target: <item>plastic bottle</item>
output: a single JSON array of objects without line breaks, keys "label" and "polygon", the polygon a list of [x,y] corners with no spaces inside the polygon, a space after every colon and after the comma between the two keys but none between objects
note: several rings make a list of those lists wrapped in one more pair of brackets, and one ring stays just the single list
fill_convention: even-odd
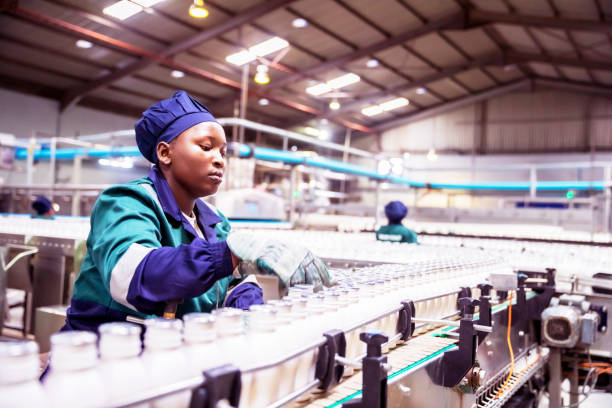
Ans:
[{"label": "plastic bottle", "polygon": [[46,392],[53,407],[81,407],[102,405],[105,401],[105,392],[103,382],[98,369],[98,352],[96,347],[97,335],[91,332],[81,331],[69,331],[54,334],[50,338],[51,347],[50,362],[50,369],[43,383]]},{"label": "plastic bottle", "polygon": [[[142,392],[149,388],[148,375],[143,362],[139,356],[141,352],[141,344],[140,335],[142,330],[140,326],[124,322],[114,322],[100,325],[98,329],[100,336],[99,344],[100,358],[99,370],[107,391],[107,397],[110,403],[119,403],[135,393]],[[145,408],[151,406],[147,403],[136,405],[140,408]]]},{"label": "plastic bottle", "polygon": [[[293,311],[294,302],[287,300],[272,300],[267,303],[276,308],[277,312],[277,335],[278,357],[280,358],[285,356],[299,347],[299,341],[296,341],[299,336],[299,322],[305,315],[299,319]],[[279,368],[279,381],[277,385],[276,401],[288,395],[292,392],[299,358],[296,357],[282,364]]]},{"label": "plastic bottle", "polygon": [[[252,305],[250,308],[249,324],[247,334],[247,341],[249,345],[249,349],[254,357],[251,362],[255,366],[262,365],[270,362],[278,356],[279,344],[277,344],[278,338],[276,334],[277,322],[276,316],[277,312],[271,305]],[[252,391],[247,406],[254,408],[263,408],[272,403],[275,399],[278,384],[280,381],[280,370],[276,367],[266,369],[253,371]]]},{"label": "plastic bottle", "polygon": [[47,407],[48,405],[46,396],[42,386],[38,380],[39,372],[38,345],[33,341],[14,341],[6,342],[4,341],[0,343],[0,408],[16,408]]},{"label": "plastic bottle", "polygon": [[[154,318],[145,320],[146,330],[144,340],[145,348],[142,355],[143,362],[149,375],[150,384],[154,389],[189,378],[192,374],[186,359],[181,350],[182,340],[182,321],[175,319]],[[191,391],[182,391],[152,401],[151,406],[155,408],[181,408],[190,405]]]},{"label": "plastic bottle", "polygon": [[205,313],[191,313],[183,316],[184,326],[184,338],[185,346],[183,350],[191,367],[193,373],[201,374],[205,370],[227,363],[228,359],[221,352],[217,342],[217,331],[215,319],[211,314]]}]

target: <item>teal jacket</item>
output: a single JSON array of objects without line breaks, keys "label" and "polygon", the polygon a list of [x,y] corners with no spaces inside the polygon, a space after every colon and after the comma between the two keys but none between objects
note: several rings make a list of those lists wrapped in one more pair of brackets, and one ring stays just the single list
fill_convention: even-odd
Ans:
[{"label": "teal jacket", "polygon": [[153,167],[148,177],[107,189],[98,198],[91,215],[91,229],[86,243],[87,252],[75,284],[73,296],[68,312],[66,329],[95,330],[100,323],[123,320],[129,315],[144,318],[161,315],[167,302],[178,299],[184,301],[178,306],[177,317],[192,312],[208,312],[223,304],[233,270],[230,251],[225,240],[230,230],[229,222],[220,212],[200,200],[196,201],[195,212],[198,224],[205,238],[198,238],[192,225],[184,218],[165,179],[157,167]]},{"label": "teal jacket", "polygon": [[409,229],[401,224],[390,224],[380,227],[376,232],[376,239],[382,241],[388,241],[406,243],[418,243],[417,234],[413,230]]}]

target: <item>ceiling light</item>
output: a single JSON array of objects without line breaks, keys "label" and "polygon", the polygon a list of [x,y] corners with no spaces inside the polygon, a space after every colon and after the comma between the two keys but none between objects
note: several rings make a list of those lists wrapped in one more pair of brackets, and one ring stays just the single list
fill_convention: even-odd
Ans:
[{"label": "ceiling light", "polygon": [[427,90],[425,88],[421,87],[416,89],[416,93],[419,95],[422,95],[427,93]]},{"label": "ceiling light", "polygon": [[156,4],[161,2],[165,0],[130,0],[130,1],[138,4],[145,8],[149,8]]},{"label": "ceiling light", "polygon": [[131,16],[135,15],[143,10],[143,6],[130,1],[122,0],[103,9],[103,13],[111,16],[116,18],[120,20],[124,20]]},{"label": "ceiling light", "polygon": [[383,112],[382,107],[381,109],[378,105],[374,105],[362,109],[361,112],[363,115],[370,116],[374,116],[379,114]]},{"label": "ceiling light", "polygon": [[327,125],[329,122],[327,118],[323,118],[320,120],[320,124],[323,125]]},{"label": "ceiling light", "polygon": [[362,109],[361,113],[367,116],[374,116],[382,113],[388,111],[396,109],[405,106],[409,104],[409,100],[403,97],[399,97],[382,103],[381,104],[369,106]]},{"label": "ceiling light", "polygon": [[399,98],[393,99],[389,101],[379,104],[380,108],[384,111],[394,110],[395,109],[408,105],[409,103],[408,99],[401,97]]},{"label": "ceiling light", "polygon": [[320,129],[318,134],[318,138],[322,140],[328,140],[330,137],[330,133],[328,130],[324,129]]},{"label": "ceiling light", "polygon": [[193,4],[189,7],[189,14],[191,17],[198,18],[205,18],[209,15],[209,11],[205,8],[204,7],[204,1],[202,0],[194,0]]},{"label": "ceiling light", "polygon": [[76,41],[76,46],[80,48],[87,49],[91,48],[94,45],[90,42],[85,40],[80,39]]},{"label": "ceiling light", "polygon": [[279,37],[274,37],[250,47],[248,50],[243,50],[226,57],[226,61],[236,65],[241,65],[253,61],[258,57],[262,57],[264,56],[280,50],[289,46],[289,43],[285,40]]},{"label": "ceiling light", "polygon": [[302,18],[297,18],[292,21],[292,23],[293,27],[298,28],[303,28],[307,26],[308,24],[307,20],[306,20]]},{"label": "ceiling light", "polygon": [[268,66],[261,64],[259,65],[258,65],[256,69],[257,71],[255,75],[254,80],[257,84],[261,84],[262,85],[267,84],[270,82],[270,78],[268,74]]},{"label": "ceiling light", "polygon": [[329,108],[332,110],[336,110],[340,109],[341,106],[337,99],[333,99],[329,104]]},{"label": "ceiling light", "polygon": [[258,102],[260,106],[265,106],[269,105],[269,100],[265,98],[260,98]]},{"label": "ceiling light", "polygon": [[184,72],[178,70],[174,70],[171,72],[171,76],[174,78],[183,78],[185,76]]},{"label": "ceiling light", "polygon": [[305,127],[304,129],[304,133],[311,136],[317,137],[319,134],[319,130],[315,128],[311,127]]},{"label": "ceiling light", "polygon": [[360,78],[357,74],[349,73],[336,78],[331,80],[327,81],[327,85],[334,89],[338,89],[360,81]]},{"label": "ceiling light", "polygon": [[319,83],[319,84],[306,88],[306,92],[315,96],[317,96],[328,92],[332,90],[330,86],[325,83]]},{"label": "ceiling light", "polygon": [[375,68],[379,66],[379,61],[376,59],[371,59],[367,61],[366,66],[369,68]]},{"label": "ceiling light", "polygon": [[316,96],[320,95],[335,89],[339,89],[343,87],[347,86],[360,81],[360,77],[357,75],[352,73],[348,73],[339,77],[337,77],[326,82],[317,84],[306,89],[306,92]]},{"label": "ceiling light", "polygon": [[378,169],[378,173],[385,175],[389,174],[392,168],[392,166],[390,162],[386,160],[382,160],[378,162],[378,166],[377,167]]}]

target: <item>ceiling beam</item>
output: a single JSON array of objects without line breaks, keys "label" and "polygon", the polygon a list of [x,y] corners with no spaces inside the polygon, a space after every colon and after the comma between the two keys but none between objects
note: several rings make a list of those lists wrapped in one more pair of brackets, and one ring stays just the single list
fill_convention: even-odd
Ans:
[{"label": "ceiling beam", "polygon": [[469,25],[473,27],[479,26],[484,24],[501,23],[516,25],[536,27],[562,29],[608,33],[612,33],[612,24],[595,20],[559,18],[553,17],[545,17],[532,15],[505,13],[494,12],[475,9],[469,9],[468,16]]},{"label": "ceiling beam", "polygon": [[441,71],[434,73],[385,91],[377,91],[356,99],[349,103],[343,104],[339,111],[349,111],[361,107],[366,104],[378,102],[384,97],[390,94],[397,94],[418,87],[423,87],[427,84],[432,82],[437,81],[470,69],[483,67],[487,65],[499,65],[504,63],[504,59],[502,53],[498,53],[474,59],[466,63],[442,69]]},{"label": "ceiling beam", "polygon": [[580,93],[584,93],[592,95],[596,95],[605,97],[612,98],[612,87],[609,86],[595,85],[589,82],[559,80],[554,78],[545,78],[543,77],[534,79],[535,85],[538,88],[548,88]]},{"label": "ceiling beam", "polygon": [[547,55],[540,53],[539,54],[516,51],[507,51],[505,55],[508,62],[517,62],[521,61],[528,62],[540,62],[555,65],[564,65],[588,69],[603,70],[612,70],[612,62],[588,59],[578,59],[555,55]]},{"label": "ceiling beam", "polygon": [[349,53],[310,67],[276,81],[268,86],[269,89],[276,89],[301,79],[301,78],[311,76],[335,68],[342,66],[352,61],[375,53],[380,51],[403,43],[441,29],[462,28],[464,23],[463,13],[458,13],[446,17],[436,21],[408,31],[391,38],[385,39],[374,44],[361,48]]},{"label": "ceiling beam", "polygon": [[[176,60],[155,53],[130,44],[76,25],[17,6],[3,9],[10,14],[73,36],[87,39],[108,48],[119,49],[142,58],[137,62],[148,66],[150,60],[154,60],[161,65],[171,68],[180,70],[195,77],[231,88],[240,89],[241,83]],[[255,94],[296,110],[317,116],[325,117],[334,122],[357,131],[368,133],[375,131],[359,123],[329,115],[319,109],[279,96],[273,95],[258,89]],[[110,73],[119,80],[121,70]]]},{"label": "ceiling beam", "polygon": [[81,97],[118,80],[141,70],[159,61],[159,57],[168,59],[175,55],[214,38],[234,29],[248,22],[272,11],[288,4],[295,0],[268,0],[254,6],[239,14],[221,23],[202,31],[198,34],[191,36],[168,47],[160,51],[154,55],[148,52],[142,55],[140,59],[110,74],[92,81],[84,85],[67,92],[62,102],[64,108],[69,106]]},{"label": "ceiling beam", "polygon": [[532,81],[525,78],[500,86],[496,86],[483,91],[477,92],[473,94],[458,98],[451,101],[439,104],[433,106],[417,112],[408,114],[396,119],[380,122],[373,127],[381,132],[393,128],[404,125],[408,123],[444,113],[468,105],[519,90],[530,90],[532,87]]}]

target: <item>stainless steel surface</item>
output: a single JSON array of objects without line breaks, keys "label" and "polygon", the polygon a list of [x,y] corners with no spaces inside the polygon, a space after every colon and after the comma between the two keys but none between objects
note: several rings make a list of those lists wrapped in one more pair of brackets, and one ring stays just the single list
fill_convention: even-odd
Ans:
[{"label": "stainless steel surface", "polygon": [[548,385],[549,397],[549,408],[561,408],[561,353],[560,349],[555,348],[551,348],[549,363],[549,370],[550,380]]},{"label": "stainless steel surface", "polygon": [[59,331],[61,327],[65,324],[67,306],[60,305],[56,306],[38,307],[35,312],[35,326],[34,333],[35,339],[39,346],[39,351],[43,353],[50,351],[50,344],[49,339],[51,335]]},{"label": "stainless steel surface", "polygon": [[279,408],[284,406],[290,402],[298,398],[302,395],[315,388],[320,384],[320,380],[315,380],[302,388],[292,393],[270,405],[266,408]]},{"label": "stainless steel surface", "polygon": [[[454,321],[437,319],[433,319],[417,318],[415,317],[411,320],[416,323],[425,323],[450,326],[457,327],[461,326],[459,321]],[[483,332],[491,333],[494,329],[490,326],[486,326],[475,324],[474,325],[475,330]]]}]

